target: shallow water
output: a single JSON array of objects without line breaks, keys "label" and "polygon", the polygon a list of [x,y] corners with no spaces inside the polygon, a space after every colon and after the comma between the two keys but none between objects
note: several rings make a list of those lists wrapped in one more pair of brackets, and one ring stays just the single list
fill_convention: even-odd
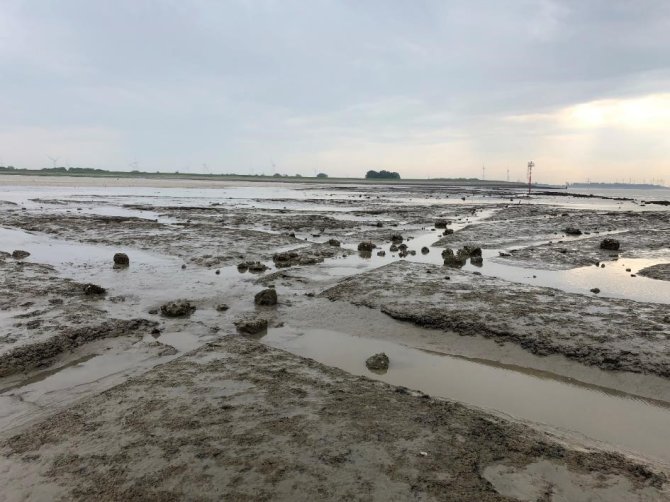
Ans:
[{"label": "shallow water", "polygon": [[[262,340],[269,345],[340,368],[348,372],[419,390],[431,395],[458,401],[489,410],[496,410],[517,419],[533,422],[605,443],[670,464],[670,403],[641,397],[583,383],[553,374],[481,359],[470,359],[416,349],[388,341],[358,337],[335,331],[322,329],[298,329],[286,326],[278,329],[270,329]],[[369,371],[365,365],[365,358],[377,352],[385,352],[391,360],[389,370],[384,373]]]}]

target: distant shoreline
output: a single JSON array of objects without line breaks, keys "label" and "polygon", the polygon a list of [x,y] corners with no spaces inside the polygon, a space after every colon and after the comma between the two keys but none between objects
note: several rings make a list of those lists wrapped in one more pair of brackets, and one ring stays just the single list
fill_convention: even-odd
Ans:
[{"label": "distant shoreline", "polygon": [[[377,179],[355,178],[326,178],[287,176],[245,175],[181,173],[147,173],[117,172],[108,171],[104,172],[93,172],[80,173],[26,170],[17,170],[10,171],[0,171],[0,176],[27,177],[76,178],[155,180],[215,181],[230,182],[263,182],[321,184],[332,184],[399,185],[456,186],[513,189],[527,189],[528,185],[524,183],[503,181],[454,178],[408,179]],[[565,186],[542,184],[532,184],[533,190],[539,189],[544,190],[550,189],[565,190]]]}]

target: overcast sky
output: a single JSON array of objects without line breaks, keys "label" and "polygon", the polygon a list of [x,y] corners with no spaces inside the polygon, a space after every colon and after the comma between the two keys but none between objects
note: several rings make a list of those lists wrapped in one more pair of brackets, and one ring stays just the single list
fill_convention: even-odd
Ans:
[{"label": "overcast sky", "polygon": [[369,168],[399,171],[404,178],[448,176],[481,177],[484,164],[487,179],[523,178],[527,161],[535,160],[538,180],[549,182],[664,178],[670,185],[670,0],[499,1],[283,0],[279,1],[1,0],[0,5],[0,164],[37,168],[51,166],[50,155],[63,165],[156,171],[313,174],[320,170],[334,176],[362,176]]}]

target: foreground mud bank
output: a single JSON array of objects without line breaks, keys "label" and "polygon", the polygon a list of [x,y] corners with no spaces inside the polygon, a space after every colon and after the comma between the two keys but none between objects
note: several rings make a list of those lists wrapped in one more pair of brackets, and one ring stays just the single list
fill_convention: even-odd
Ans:
[{"label": "foreground mud bank", "polygon": [[411,322],[421,326],[450,330],[462,335],[491,337],[502,343],[514,343],[535,354],[541,355],[560,354],[585,364],[607,369],[670,376],[670,314],[665,306],[614,299],[604,299],[567,293],[554,289],[529,286],[439,266],[401,261],[343,280],[340,284],[323,292],[321,296],[333,300],[341,300],[378,309],[396,319]]},{"label": "foreground mud bank", "polygon": [[68,409],[0,443],[0,462],[4,499],[63,500],[221,500],[365,500],[381,498],[388,500],[533,500],[555,497],[573,500],[668,500],[666,475],[616,454],[572,449],[526,427],[456,404],[345,373],[241,337],[228,337],[184,356]]}]

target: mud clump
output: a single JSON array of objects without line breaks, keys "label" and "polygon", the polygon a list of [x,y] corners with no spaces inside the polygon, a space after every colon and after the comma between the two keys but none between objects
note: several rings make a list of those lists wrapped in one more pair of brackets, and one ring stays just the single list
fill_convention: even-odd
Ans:
[{"label": "mud clump", "polygon": [[274,288],[268,288],[256,294],[254,298],[254,304],[261,306],[273,306],[277,304],[278,299],[276,291]]},{"label": "mud clump", "polygon": [[14,250],[12,253],[11,257],[17,260],[21,260],[26,258],[31,255],[30,254],[30,253],[24,250]]},{"label": "mud clump", "polygon": [[235,325],[238,332],[242,334],[248,334],[252,335],[261,333],[267,330],[268,325],[268,321],[266,319],[258,318],[241,318],[234,322],[234,326]]},{"label": "mud clump", "polygon": [[582,235],[582,231],[579,229],[575,227],[568,227],[564,229],[564,233],[568,235],[570,235],[577,236]]},{"label": "mud clump", "polygon": [[620,243],[618,240],[610,238],[605,238],[600,244],[600,249],[604,250],[617,251],[618,251],[620,247]]},{"label": "mud clump", "polygon": [[160,311],[163,316],[173,318],[177,318],[190,316],[197,308],[188,301],[173,301],[165,304],[160,307]]},{"label": "mud clump", "polygon": [[262,263],[257,261],[246,261],[238,264],[237,268],[240,273],[243,273],[248,271],[252,273],[261,273],[269,269],[268,267]]},{"label": "mud clump", "polygon": [[371,356],[367,359],[365,363],[367,368],[374,371],[383,371],[388,370],[389,366],[389,360],[388,356],[384,353],[379,353]]},{"label": "mud clump", "polygon": [[366,241],[359,243],[357,250],[360,251],[369,253],[373,252],[371,251],[376,248],[376,245],[369,241]]},{"label": "mud clump", "polygon": [[97,296],[106,294],[107,290],[104,288],[100,286],[95,284],[90,283],[83,286],[84,294],[88,296]]},{"label": "mud clump", "polygon": [[446,248],[442,253],[442,257],[444,261],[444,265],[450,267],[459,268],[465,265],[467,257],[460,253],[456,253],[450,248]]},{"label": "mud clump", "polygon": [[117,253],[113,255],[113,260],[114,266],[115,268],[128,267],[129,265],[129,258],[127,254],[123,253]]}]

